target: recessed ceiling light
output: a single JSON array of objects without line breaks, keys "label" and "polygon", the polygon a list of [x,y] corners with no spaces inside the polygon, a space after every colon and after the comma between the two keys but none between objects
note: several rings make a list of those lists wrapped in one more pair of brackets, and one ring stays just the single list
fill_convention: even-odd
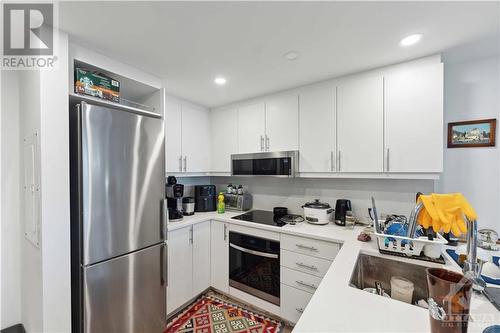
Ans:
[{"label": "recessed ceiling light", "polygon": [[399,44],[404,47],[413,45],[417,43],[422,39],[423,35],[423,34],[418,33],[416,34],[412,34],[403,38],[400,42]]},{"label": "recessed ceiling light", "polygon": [[217,77],[214,79],[214,83],[218,85],[225,85],[227,81],[226,78],[222,77]]},{"label": "recessed ceiling light", "polygon": [[287,52],[282,56],[286,59],[291,61],[295,60],[299,57],[299,53],[295,51],[290,51],[288,52]]}]

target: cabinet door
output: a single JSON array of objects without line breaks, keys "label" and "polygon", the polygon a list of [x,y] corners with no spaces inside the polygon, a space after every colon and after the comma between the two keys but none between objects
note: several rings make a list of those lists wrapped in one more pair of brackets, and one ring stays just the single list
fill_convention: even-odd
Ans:
[{"label": "cabinet door", "polygon": [[264,103],[258,103],[254,104],[246,105],[238,108],[238,153],[251,153],[264,151],[265,121],[265,110]]},{"label": "cabinet door", "polygon": [[298,150],[298,94],[283,94],[274,96],[266,100],[265,110],[266,120],[266,141],[265,146],[267,151],[281,151]]},{"label": "cabinet door", "polygon": [[192,236],[191,226],[183,228],[168,232],[168,280],[167,303],[167,313],[170,313],[180,307],[191,299],[193,294],[192,267],[192,246],[191,242]]},{"label": "cabinet door", "polygon": [[216,109],[210,111],[211,137],[211,172],[231,172],[231,154],[234,154],[238,152],[237,119],[237,109]]},{"label": "cabinet door", "polygon": [[211,269],[211,225],[209,221],[193,225],[193,297],[196,296],[205,290],[210,287],[210,283],[211,277],[210,273]]},{"label": "cabinet door", "polygon": [[299,97],[300,141],[299,149],[300,151],[300,172],[331,172],[335,171],[335,151],[336,145],[335,141],[336,137],[335,132],[335,97],[336,99],[335,87],[328,85],[323,86],[315,86],[301,92]]},{"label": "cabinet door", "polygon": [[342,172],[383,172],[383,76],[351,78],[339,84],[337,90],[337,171]]},{"label": "cabinet door", "polygon": [[217,221],[211,221],[211,286],[223,292],[229,293],[229,232],[227,224]]},{"label": "cabinet door", "polygon": [[436,64],[420,67],[400,70],[385,76],[385,170],[389,172],[442,172],[443,164],[443,64]]},{"label": "cabinet door", "polygon": [[183,164],[183,171],[188,172],[208,172],[210,167],[210,135],[209,112],[208,110],[192,106],[188,104],[183,104],[182,111],[182,142]]},{"label": "cabinet door", "polygon": [[181,103],[171,99],[167,98],[165,105],[165,120],[166,142],[166,169],[167,173],[176,173],[182,171],[181,167],[182,145],[181,141],[182,107]]}]

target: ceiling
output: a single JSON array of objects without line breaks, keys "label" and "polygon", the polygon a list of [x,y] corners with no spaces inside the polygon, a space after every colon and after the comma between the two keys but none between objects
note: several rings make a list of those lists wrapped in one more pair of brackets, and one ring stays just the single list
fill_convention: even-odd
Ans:
[{"label": "ceiling", "polygon": [[[345,74],[403,61],[452,49],[484,39],[499,41],[500,2],[475,2],[192,2],[62,2],[59,7],[60,27],[69,33],[73,41],[162,78],[168,92],[208,107],[212,107]],[[400,38],[416,32],[425,34],[422,41],[414,46],[403,48],[398,45]],[[284,59],[283,54],[291,50],[299,52],[299,59],[292,61]],[[212,81],[218,74],[227,78],[226,86],[216,86]]]}]

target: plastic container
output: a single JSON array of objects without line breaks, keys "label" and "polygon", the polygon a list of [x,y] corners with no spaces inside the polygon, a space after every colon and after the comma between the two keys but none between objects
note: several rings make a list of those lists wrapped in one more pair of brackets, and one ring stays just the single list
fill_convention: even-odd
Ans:
[{"label": "plastic container", "polygon": [[225,205],[224,196],[223,192],[220,192],[218,196],[217,211],[217,213],[221,214],[225,213]]},{"label": "plastic container", "polygon": [[391,285],[391,298],[405,302],[411,304],[413,295],[414,287],[414,283],[409,280],[399,276],[393,276],[390,281]]},{"label": "plastic container", "polygon": [[424,245],[423,251],[425,256],[429,257],[430,258],[439,258],[443,249],[443,244],[439,243],[437,244],[430,244]]}]

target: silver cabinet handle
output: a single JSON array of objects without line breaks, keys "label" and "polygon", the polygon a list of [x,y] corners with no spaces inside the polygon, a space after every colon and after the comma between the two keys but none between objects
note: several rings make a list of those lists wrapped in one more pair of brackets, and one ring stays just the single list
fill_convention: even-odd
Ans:
[{"label": "silver cabinet handle", "polygon": [[261,151],[264,151],[264,137],[262,134],[260,137],[260,141]]},{"label": "silver cabinet handle", "polygon": [[182,169],[182,155],[180,155],[179,158],[179,170],[181,173]]},{"label": "silver cabinet handle", "polygon": [[338,168],[339,173],[341,170],[341,152],[339,149],[338,154],[338,164],[337,162]]},{"label": "silver cabinet handle", "polygon": [[296,311],[300,313],[303,313],[304,311],[304,309],[302,308],[296,308]]},{"label": "silver cabinet handle", "polygon": [[275,254],[257,251],[249,249],[230,243],[229,246],[239,251],[254,255],[267,258],[271,258],[276,259],[279,257],[278,254]]},{"label": "silver cabinet handle", "polygon": [[331,170],[333,173],[334,169],[334,151],[331,151],[331,157],[330,155],[331,163]]},{"label": "silver cabinet handle", "polygon": [[297,280],[296,283],[300,285],[308,287],[312,289],[317,289],[317,286],[316,285],[307,283],[300,280]]},{"label": "silver cabinet handle", "polygon": [[228,240],[227,239],[227,226],[228,225],[224,224],[224,241]]},{"label": "silver cabinet handle", "polygon": [[193,230],[193,226],[191,226],[190,229],[190,236],[189,240],[190,244],[193,244],[193,235],[194,237]]},{"label": "silver cabinet handle", "polygon": [[184,156],[184,172],[188,171],[187,170],[187,156]]},{"label": "silver cabinet handle", "polygon": [[305,249],[313,251],[318,251],[318,249],[312,246],[302,245],[304,244],[296,244],[296,247],[303,249]]},{"label": "silver cabinet handle", "polygon": [[267,134],[266,135],[266,151],[269,151],[270,149],[270,140]]},{"label": "silver cabinet handle", "polygon": [[308,269],[317,271],[319,269],[316,266],[312,265],[307,265],[301,262],[296,262],[296,265],[300,267],[306,268]]},{"label": "silver cabinet handle", "polygon": [[386,157],[386,167],[388,173],[390,170],[390,150],[391,149],[387,148]]}]

